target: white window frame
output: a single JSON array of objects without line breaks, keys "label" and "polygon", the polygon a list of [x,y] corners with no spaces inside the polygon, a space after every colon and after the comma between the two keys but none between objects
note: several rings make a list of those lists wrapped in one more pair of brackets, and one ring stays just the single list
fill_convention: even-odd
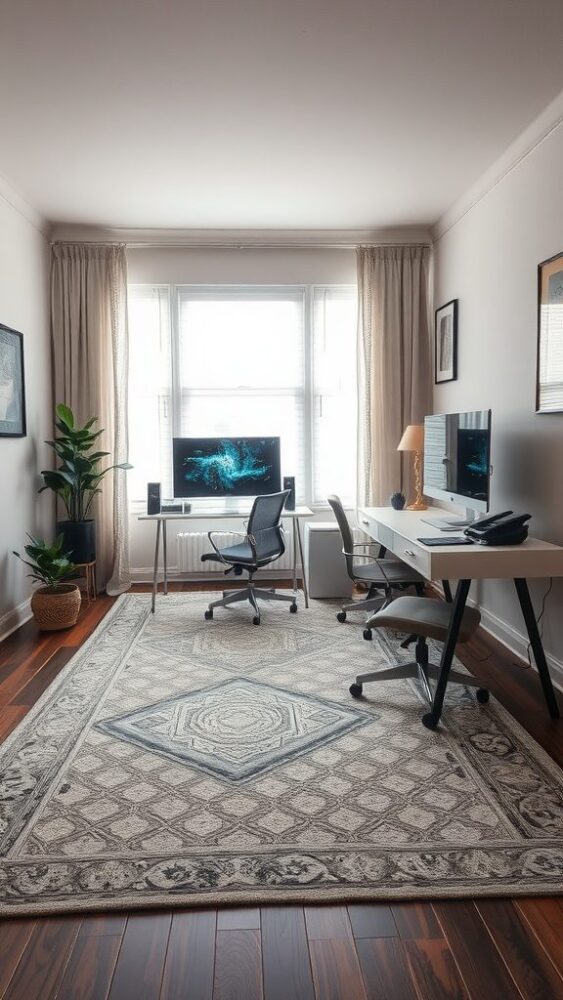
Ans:
[{"label": "white window frame", "polygon": [[[272,284],[233,284],[145,283],[135,282],[130,284],[131,289],[147,289],[151,288],[167,295],[170,330],[170,339],[172,431],[173,436],[179,436],[181,424],[182,390],[180,382],[180,305],[182,293],[186,292],[207,295],[212,299],[215,294],[239,292],[241,296],[285,292],[302,295],[303,305],[303,361],[304,383],[303,388],[304,466],[305,477],[304,490],[305,504],[317,510],[329,509],[326,501],[314,501],[314,458],[315,444],[314,393],[315,389],[314,370],[314,311],[316,294],[326,291],[356,294],[356,286],[352,284],[319,283],[303,284],[287,283]],[[130,510],[135,513],[145,508],[145,501],[134,500],[130,502]],[[355,443],[351,441],[351,447],[355,447]]]}]

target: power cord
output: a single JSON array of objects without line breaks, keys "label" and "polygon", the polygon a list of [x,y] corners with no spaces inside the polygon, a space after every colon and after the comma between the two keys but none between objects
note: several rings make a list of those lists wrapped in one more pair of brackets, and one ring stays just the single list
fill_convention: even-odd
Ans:
[{"label": "power cord", "polygon": [[[543,595],[541,605],[541,609],[536,621],[538,627],[541,641],[543,639],[543,620],[546,607],[546,603],[553,586],[553,577],[550,577],[548,586]],[[527,654],[527,664],[522,665],[522,662],[513,661],[514,664],[522,669],[532,669],[531,649],[531,645],[530,641],[527,645],[526,656]]]}]

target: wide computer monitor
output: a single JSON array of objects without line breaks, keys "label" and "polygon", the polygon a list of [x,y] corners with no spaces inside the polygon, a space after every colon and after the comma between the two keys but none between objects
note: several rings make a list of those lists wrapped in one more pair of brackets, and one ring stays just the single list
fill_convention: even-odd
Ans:
[{"label": "wide computer monitor", "polygon": [[280,492],[281,486],[280,437],[202,437],[198,438],[173,438],[173,462],[174,496],[178,498],[206,498],[247,497]]},{"label": "wide computer monitor", "polygon": [[490,488],[491,410],[483,410],[461,413],[441,414],[424,417],[424,494],[432,498],[461,504],[470,511],[485,512],[489,510]]}]

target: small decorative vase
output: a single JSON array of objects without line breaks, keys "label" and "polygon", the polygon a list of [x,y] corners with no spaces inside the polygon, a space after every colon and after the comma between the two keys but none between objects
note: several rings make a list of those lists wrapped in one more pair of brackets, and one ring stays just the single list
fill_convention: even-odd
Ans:
[{"label": "small decorative vase", "polygon": [[401,492],[396,492],[391,495],[390,500],[391,506],[396,510],[401,510],[405,507],[406,500],[405,496]]},{"label": "small decorative vase", "polygon": [[42,586],[34,591],[31,600],[31,610],[40,630],[47,631],[68,629],[74,625],[77,621],[81,605],[81,595],[78,586],[71,584],[60,584],[54,587]]}]

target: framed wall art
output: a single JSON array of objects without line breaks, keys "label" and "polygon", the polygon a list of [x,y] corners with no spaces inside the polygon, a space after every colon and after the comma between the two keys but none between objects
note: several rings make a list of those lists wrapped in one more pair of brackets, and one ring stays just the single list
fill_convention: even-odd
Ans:
[{"label": "framed wall art", "polygon": [[0,437],[22,437],[26,435],[25,391],[24,370],[23,335],[15,330],[0,324]]},{"label": "framed wall art", "polygon": [[457,380],[457,335],[458,313],[458,300],[454,299],[437,309],[435,313],[435,384]]},{"label": "framed wall art", "polygon": [[536,413],[563,412],[563,251],[557,255],[539,264],[538,269],[538,331],[536,393]]}]

